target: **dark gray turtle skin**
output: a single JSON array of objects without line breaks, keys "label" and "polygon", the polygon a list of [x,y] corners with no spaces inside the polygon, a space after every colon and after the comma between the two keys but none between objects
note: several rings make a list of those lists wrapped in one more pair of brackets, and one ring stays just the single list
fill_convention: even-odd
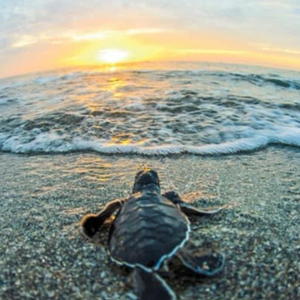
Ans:
[{"label": "dark gray turtle skin", "polygon": [[183,201],[177,193],[172,191],[161,194],[159,178],[157,172],[148,168],[136,174],[132,193],[127,199],[110,201],[99,214],[90,214],[84,217],[81,223],[81,231],[87,238],[93,238],[103,224],[115,212],[116,216],[111,225],[108,241],[108,251],[113,261],[119,264],[132,268],[135,282],[136,293],[139,300],[165,300],[176,299],[176,295],[156,271],[167,261],[176,255],[186,267],[194,272],[203,276],[211,277],[217,274],[223,269],[225,260],[223,255],[216,253],[205,253],[196,255],[182,248],[189,237],[190,223],[187,217],[191,215],[202,216],[213,215],[227,206],[212,209],[200,210]]}]

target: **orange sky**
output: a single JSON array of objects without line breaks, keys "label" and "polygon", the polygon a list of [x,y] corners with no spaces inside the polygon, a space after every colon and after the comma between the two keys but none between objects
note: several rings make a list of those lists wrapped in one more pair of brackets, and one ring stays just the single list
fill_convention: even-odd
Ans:
[{"label": "orange sky", "polygon": [[294,0],[283,1],[253,0],[249,4],[238,0],[227,1],[175,0],[171,1],[141,0],[140,2],[116,0],[109,3],[95,0],[77,3],[67,0],[36,0],[33,5],[30,0],[2,0],[0,7],[0,60],[1,64],[0,77],[11,76],[25,73],[70,66],[112,64],[120,62],[158,61],[209,61],[273,66],[300,70],[300,5]]}]

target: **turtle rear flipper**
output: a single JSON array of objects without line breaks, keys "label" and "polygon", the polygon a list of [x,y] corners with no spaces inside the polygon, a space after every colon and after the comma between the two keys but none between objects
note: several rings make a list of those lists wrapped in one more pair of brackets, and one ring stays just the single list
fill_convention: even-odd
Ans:
[{"label": "turtle rear flipper", "polygon": [[133,275],[135,284],[136,292],[139,300],[175,300],[177,299],[175,294],[165,281],[156,273],[151,271],[147,271],[139,267],[135,267]]},{"label": "turtle rear flipper", "polygon": [[225,262],[225,256],[221,254],[217,253],[205,252],[195,252],[193,253],[185,249],[180,249],[176,254],[181,261],[185,266],[191,270],[196,273],[207,277],[211,277],[219,273],[224,268]]}]

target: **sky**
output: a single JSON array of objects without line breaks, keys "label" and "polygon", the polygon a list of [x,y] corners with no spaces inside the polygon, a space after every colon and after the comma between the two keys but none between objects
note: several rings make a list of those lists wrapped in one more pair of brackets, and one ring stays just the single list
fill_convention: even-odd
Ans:
[{"label": "sky", "polygon": [[263,65],[300,70],[300,0],[207,0],[77,0],[0,0],[0,77],[2,77],[71,66],[88,65],[114,64],[121,62],[160,61],[206,61]]}]

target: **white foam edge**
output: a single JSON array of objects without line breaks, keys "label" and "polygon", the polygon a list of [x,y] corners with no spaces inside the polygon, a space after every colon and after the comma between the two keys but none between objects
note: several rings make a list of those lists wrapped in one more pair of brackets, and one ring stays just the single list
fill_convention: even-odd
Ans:
[{"label": "white foam edge", "polygon": [[17,153],[63,153],[79,151],[94,151],[103,154],[134,154],[147,156],[181,154],[208,155],[231,154],[247,151],[253,151],[267,146],[270,144],[280,144],[300,147],[300,128],[285,127],[274,130],[260,131],[256,136],[248,138],[244,138],[229,142],[225,142],[220,144],[210,144],[197,146],[181,145],[166,145],[145,147],[134,144],[127,145],[113,144],[108,143],[102,140],[85,140],[79,137],[69,141],[64,141],[62,136],[59,136],[54,133],[48,134],[39,134],[36,139],[28,143],[22,143],[18,137],[11,137],[6,139],[4,135],[0,135],[0,150],[3,151]]},{"label": "white foam edge", "polygon": [[220,144],[212,144],[197,146],[175,145],[168,145],[145,147],[133,144],[131,145],[106,144],[95,141],[84,141],[79,139],[75,139],[74,142],[75,149],[86,150],[90,150],[105,154],[107,153],[116,154],[136,154],[149,156],[158,155],[181,154],[209,155],[224,154],[232,154],[245,151],[250,151],[265,147],[269,144],[279,144],[295,146],[300,146],[300,128],[281,128],[273,132],[269,130],[259,132],[259,135],[249,138],[244,138],[229,142],[225,142]]}]

